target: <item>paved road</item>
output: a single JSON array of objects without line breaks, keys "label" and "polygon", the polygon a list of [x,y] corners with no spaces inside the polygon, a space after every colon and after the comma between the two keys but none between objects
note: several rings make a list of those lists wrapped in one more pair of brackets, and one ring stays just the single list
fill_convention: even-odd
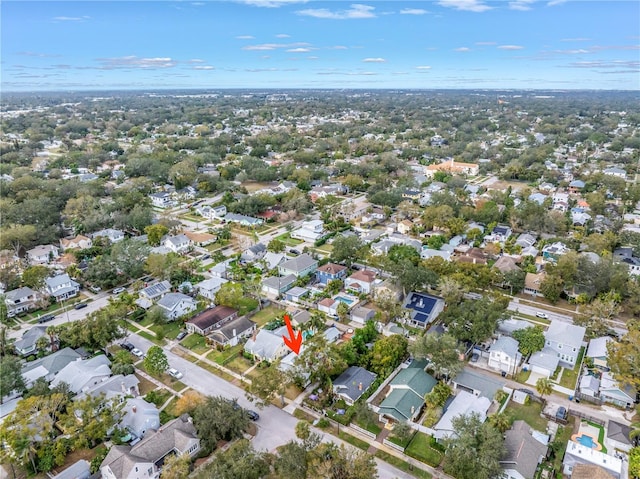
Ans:
[{"label": "paved road", "polygon": [[[184,374],[181,382],[205,395],[219,395],[231,399],[235,399],[243,407],[256,410],[260,415],[260,419],[256,422],[258,433],[252,442],[255,449],[272,452],[278,447],[296,438],[295,433],[295,426],[299,420],[273,405],[260,410],[246,398],[244,390],[184,359],[171,352],[172,343],[169,343],[164,349],[171,367],[175,367]],[[413,477],[382,461],[376,460],[377,464],[380,479],[409,478]],[[130,332],[127,340],[145,353],[153,343],[147,339]],[[339,439],[327,434],[322,433],[323,440],[338,443],[343,443]]]}]

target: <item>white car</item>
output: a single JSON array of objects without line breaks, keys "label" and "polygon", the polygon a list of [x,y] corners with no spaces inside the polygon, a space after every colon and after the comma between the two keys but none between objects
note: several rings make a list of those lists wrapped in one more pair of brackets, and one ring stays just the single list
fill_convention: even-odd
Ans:
[{"label": "white car", "polygon": [[132,354],[137,357],[142,358],[144,355],[144,353],[140,350],[137,348],[133,348],[131,351]]},{"label": "white car", "polygon": [[167,371],[168,374],[173,377],[177,379],[181,379],[183,376],[183,374],[181,372],[174,368],[169,368]]},{"label": "white car", "polygon": [[545,313],[541,312],[537,312],[536,315],[536,317],[544,319],[548,319],[548,315]]},{"label": "white car", "polygon": [[124,292],[125,290],[126,292],[126,288],[122,287],[117,287],[111,292],[116,295]]}]

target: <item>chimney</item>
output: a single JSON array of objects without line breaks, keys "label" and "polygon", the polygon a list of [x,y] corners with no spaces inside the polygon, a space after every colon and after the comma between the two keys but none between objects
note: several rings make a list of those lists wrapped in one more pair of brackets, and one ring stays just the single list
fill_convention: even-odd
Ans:
[{"label": "chimney", "polygon": [[363,385],[361,381],[358,386],[359,391],[362,391],[363,387]]},{"label": "chimney", "polygon": [[124,381],[122,381],[121,384],[121,388],[123,393],[126,393],[127,392]]},{"label": "chimney", "polygon": [[411,411],[412,417],[415,412],[415,406],[411,406]]},{"label": "chimney", "polygon": [[236,329],[234,328],[232,332],[232,337],[236,337],[237,333]]},{"label": "chimney", "polygon": [[132,408],[132,412],[135,413],[137,412],[137,406],[133,405]]}]

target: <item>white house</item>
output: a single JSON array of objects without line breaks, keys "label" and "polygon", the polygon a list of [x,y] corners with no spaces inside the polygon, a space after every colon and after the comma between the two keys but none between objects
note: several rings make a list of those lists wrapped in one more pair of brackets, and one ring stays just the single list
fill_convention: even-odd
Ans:
[{"label": "white house", "polygon": [[289,350],[282,337],[287,334],[287,327],[283,326],[273,331],[262,329],[252,338],[248,339],[244,347],[244,351],[252,355],[259,361],[265,360],[271,362],[281,358],[287,354]]},{"label": "white house", "polygon": [[5,303],[7,306],[7,317],[13,317],[17,315],[28,311],[31,309],[35,308],[35,303],[38,298],[37,293],[28,287],[22,287],[5,293]]},{"label": "white house", "polygon": [[346,278],[344,285],[345,289],[350,289],[358,292],[359,293],[369,294],[371,293],[377,276],[375,272],[371,270],[360,270],[353,273],[353,274]]},{"label": "white house", "polygon": [[193,311],[197,308],[197,304],[195,300],[189,296],[181,293],[168,293],[160,299],[157,303],[164,311],[165,315],[172,320],[185,315]]},{"label": "white house", "polygon": [[174,201],[172,200],[171,195],[167,192],[156,192],[158,193],[153,193],[149,195],[151,199],[153,206],[160,208],[165,208],[170,207],[174,205]]},{"label": "white house", "polygon": [[576,442],[569,440],[567,444],[563,461],[563,475],[571,476],[574,467],[581,464],[592,465],[599,466],[616,479],[622,479],[622,460],[611,455],[606,454],[591,447],[588,447]]},{"label": "white house", "polygon": [[166,237],[164,241],[164,246],[174,253],[182,253],[187,251],[191,245],[191,241],[186,235],[182,234],[178,234],[178,235]]},{"label": "white house", "polygon": [[56,276],[45,279],[45,287],[48,294],[54,297],[56,301],[64,300],[76,296],[79,291],[79,284],[71,279],[68,274],[64,273]]},{"label": "white house", "polygon": [[111,243],[115,243],[124,240],[125,238],[124,232],[120,230],[109,228],[95,232],[90,235],[94,239],[98,237],[106,237]]},{"label": "white house", "polygon": [[54,388],[64,382],[69,386],[69,390],[76,394],[95,386],[111,376],[111,371],[109,366],[111,363],[105,355],[102,354],[86,360],[79,358],[68,364],[60,370],[51,383],[51,387]]},{"label": "white house", "polygon": [[586,331],[584,327],[553,320],[545,333],[545,347],[552,349],[557,353],[560,365],[572,369],[575,365]]},{"label": "white house", "polygon": [[214,301],[216,293],[220,290],[221,286],[228,281],[224,278],[212,277],[195,284],[198,294],[206,298],[211,301]]},{"label": "white house", "polygon": [[26,252],[29,263],[33,265],[40,264],[47,264],[59,257],[59,250],[56,246],[52,245],[40,245],[31,249]]},{"label": "white house", "polygon": [[324,224],[322,220],[312,220],[303,222],[299,229],[293,230],[290,234],[291,237],[297,239],[310,242],[314,242],[322,238],[326,235],[324,228]]},{"label": "white house", "polygon": [[499,371],[504,372],[511,375],[515,374],[517,366],[518,366],[521,360],[521,354],[518,350],[519,345],[518,341],[513,338],[506,336],[501,336],[489,347],[489,353],[488,366],[493,369]]}]

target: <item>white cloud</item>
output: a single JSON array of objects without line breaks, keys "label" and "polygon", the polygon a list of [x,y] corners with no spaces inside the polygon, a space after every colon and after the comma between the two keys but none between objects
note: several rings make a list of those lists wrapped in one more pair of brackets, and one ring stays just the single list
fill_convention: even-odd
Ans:
[{"label": "white cloud", "polygon": [[347,50],[348,48],[348,47],[341,45],[335,45],[337,46],[329,47],[329,49],[342,50]]},{"label": "white cloud", "polygon": [[235,37],[236,39],[247,40],[255,39],[255,37],[251,35],[239,35]]},{"label": "white cloud", "polygon": [[517,0],[513,1],[509,1],[509,8],[513,10],[526,11],[531,10],[531,4],[535,2],[537,0]]},{"label": "white cloud", "polygon": [[169,57],[140,58],[136,56],[124,56],[126,57],[106,58],[98,58],[97,61],[102,65],[100,68],[105,70],[138,68],[143,69],[159,69],[170,68],[176,66],[176,61]]},{"label": "white cloud", "polygon": [[477,12],[484,12],[493,8],[483,3],[482,0],[439,0],[437,3],[441,6],[458,10]]},{"label": "white cloud", "polygon": [[253,45],[248,45],[242,48],[243,50],[256,51],[261,51],[281,49],[286,49],[300,47],[308,47],[311,45],[307,43],[302,43],[298,42],[298,43],[285,44],[273,43],[269,43]]},{"label": "white cloud", "polygon": [[414,8],[407,8],[400,10],[400,14],[409,15],[423,15],[429,13],[427,10]]},{"label": "white cloud", "polygon": [[237,0],[243,3],[249,5],[258,7],[273,8],[278,8],[282,6],[291,4],[300,3],[306,3],[308,0]]},{"label": "white cloud", "polygon": [[278,34],[274,36],[277,38],[290,38],[290,35],[286,34]]},{"label": "white cloud", "polygon": [[205,61],[201,59],[191,59],[187,62],[192,63],[205,63]]},{"label": "white cloud", "polygon": [[584,49],[571,49],[569,50],[556,50],[552,53],[561,54],[566,54],[570,55],[581,54],[587,54],[592,53],[591,51]]},{"label": "white cloud", "polygon": [[578,37],[576,38],[568,38],[562,39],[559,41],[566,42],[583,42],[592,40],[590,38],[582,37]]},{"label": "white cloud", "polygon": [[552,0],[547,3],[547,6],[553,6],[560,5],[566,2],[568,0]]},{"label": "white cloud", "polygon": [[376,58],[365,58],[361,61],[368,63],[385,63],[386,61],[386,59],[378,57]]},{"label": "white cloud", "polygon": [[421,70],[429,70],[433,67],[429,66],[423,65],[425,66],[417,66],[416,69]]},{"label": "white cloud", "polygon": [[524,48],[523,46],[515,45],[501,45],[496,48],[503,50],[512,50],[510,51],[516,50],[520,50]]},{"label": "white cloud", "polygon": [[53,18],[54,21],[62,21],[67,22],[65,21],[74,22],[79,22],[87,20],[91,18],[92,17],[87,16],[75,17],[62,16],[58,16]]},{"label": "white cloud", "polygon": [[606,61],[601,60],[597,61],[582,61],[570,63],[568,66],[574,68],[603,68],[607,69],[614,68],[620,68],[622,67],[635,70],[640,69],[640,61],[626,61],[622,60]]},{"label": "white cloud", "polygon": [[197,65],[192,68],[195,70],[214,70],[215,68],[215,67],[207,65]]},{"label": "white cloud", "polygon": [[475,45],[480,46],[492,46],[497,45],[497,42],[491,42],[488,41],[484,42],[475,42]]},{"label": "white cloud", "polygon": [[324,19],[355,19],[374,18],[377,16],[373,11],[376,7],[360,4],[352,4],[349,9],[343,10],[332,11],[326,8],[301,10],[296,12],[298,15],[309,16]]},{"label": "white cloud", "polygon": [[467,52],[471,51],[471,49],[467,47],[461,47],[454,49],[454,51],[459,52]]},{"label": "white cloud", "polygon": [[309,52],[313,50],[312,48],[306,48],[298,47],[300,48],[295,48],[286,50],[287,52],[296,53],[305,53]]}]

